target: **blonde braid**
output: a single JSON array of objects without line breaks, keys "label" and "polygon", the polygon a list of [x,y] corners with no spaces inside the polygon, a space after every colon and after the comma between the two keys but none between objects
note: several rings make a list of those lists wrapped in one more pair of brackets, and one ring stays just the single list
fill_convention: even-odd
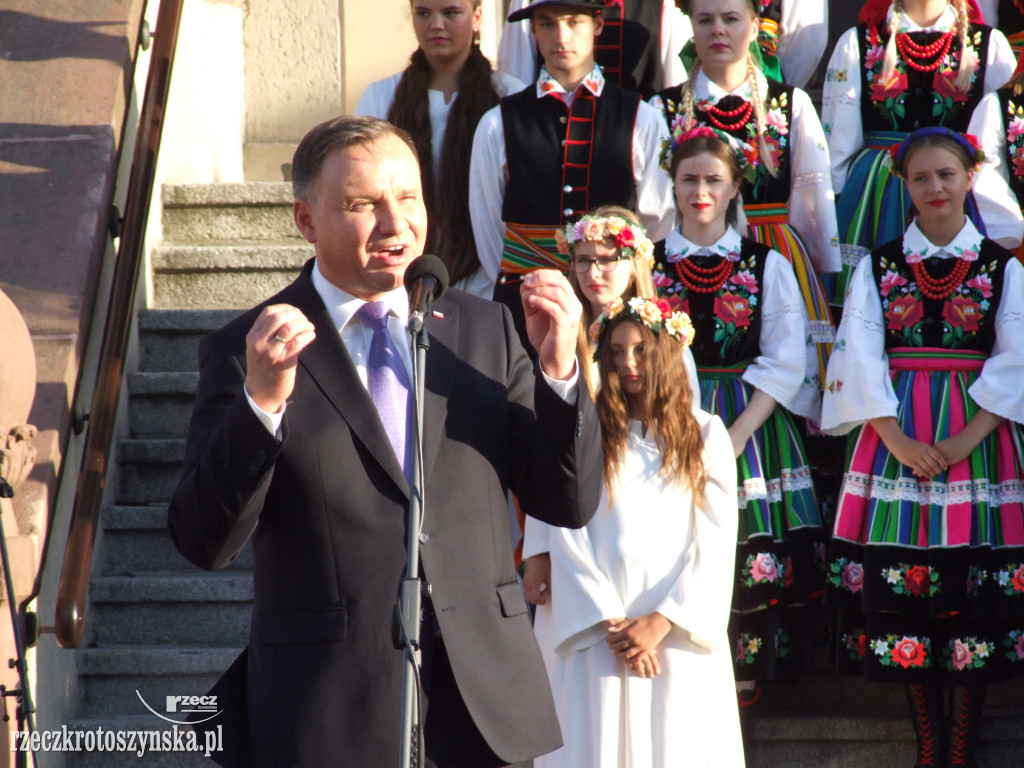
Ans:
[{"label": "blonde braid", "polygon": [[892,11],[888,29],[889,35],[886,46],[883,67],[879,76],[884,82],[891,77],[896,65],[897,57],[896,37],[898,33],[900,16],[903,12],[903,0],[894,0],[892,6]]},{"label": "blonde braid", "polygon": [[684,129],[696,122],[695,112],[694,85],[697,76],[701,70],[701,64],[697,58],[688,73],[686,82],[682,85],[681,102],[678,114],[685,115],[684,125]]},{"label": "blonde braid", "polygon": [[759,81],[756,75],[757,69],[752,57],[749,53],[747,59],[748,80],[751,88],[751,101],[755,112],[756,130],[758,137],[758,149],[761,162],[770,175],[774,178],[778,176],[778,168],[770,152],[765,133],[767,123],[765,115],[765,103],[759,91]]},{"label": "blonde braid", "polygon": [[970,38],[970,23],[968,15],[966,0],[952,0],[957,14],[957,24],[961,53],[960,67],[958,71],[957,84],[958,89],[965,91],[970,87],[971,78],[975,70],[973,63],[966,60]]}]

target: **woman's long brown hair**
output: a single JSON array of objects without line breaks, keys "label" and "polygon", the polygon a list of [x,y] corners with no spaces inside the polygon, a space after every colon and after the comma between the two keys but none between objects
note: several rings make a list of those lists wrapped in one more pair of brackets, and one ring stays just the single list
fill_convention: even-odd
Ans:
[{"label": "woman's long brown hair", "polygon": [[[451,284],[469,276],[481,268],[470,222],[468,201],[470,157],[475,130],[482,114],[498,104],[499,98],[491,79],[493,72],[490,63],[475,41],[459,75],[458,92],[449,112],[440,158],[440,169],[434,169],[428,93],[434,72],[421,48],[416,48],[398,86],[387,117],[388,121],[405,130],[413,137],[419,157],[424,196],[429,225],[426,249],[438,255],[448,268]],[[470,0],[474,8],[479,7],[481,0]]]},{"label": "woman's long brown hair", "polygon": [[666,332],[656,334],[644,324],[620,317],[609,322],[598,344],[598,359],[601,384],[596,397],[604,455],[604,475],[609,497],[613,496],[614,483],[624,460],[631,419],[629,403],[613,361],[610,341],[612,330],[623,323],[633,323],[640,331],[644,339],[644,388],[642,393],[646,422],[658,446],[662,461],[660,474],[666,481],[691,490],[697,500],[704,499],[706,476],[703,460],[703,435],[693,411],[692,394],[679,346]]}]

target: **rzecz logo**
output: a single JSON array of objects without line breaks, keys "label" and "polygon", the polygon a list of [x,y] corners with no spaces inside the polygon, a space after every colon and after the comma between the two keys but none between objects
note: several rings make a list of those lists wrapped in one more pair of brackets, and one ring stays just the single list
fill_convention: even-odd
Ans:
[{"label": "rzecz logo", "polygon": [[157,711],[146,702],[137,689],[136,694],[145,706],[155,715],[169,722],[179,724],[196,724],[208,721],[217,716],[220,712],[217,708],[217,697],[208,695],[198,696],[172,695],[166,697],[166,712],[184,715],[192,715],[206,713],[210,713],[208,717],[201,719],[175,719]]}]

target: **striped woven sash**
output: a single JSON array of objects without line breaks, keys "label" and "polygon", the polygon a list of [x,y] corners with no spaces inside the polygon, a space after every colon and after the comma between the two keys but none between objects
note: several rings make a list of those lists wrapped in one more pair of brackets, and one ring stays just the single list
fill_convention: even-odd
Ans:
[{"label": "striped woven sash", "polygon": [[507,223],[503,243],[501,270],[507,274],[522,275],[534,270],[544,268],[552,268],[565,272],[568,268],[568,257],[558,253],[554,234],[558,227]]},{"label": "striped woven sash", "polygon": [[887,150],[891,147],[899,144],[907,137],[908,133],[895,131],[869,131],[865,139],[865,148],[876,150]]},{"label": "striped woven sash", "polygon": [[751,360],[742,360],[730,366],[720,367],[698,367],[698,374],[701,379],[714,380],[729,380],[737,378],[741,376],[753,361]]},{"label": "striped woven sash", "polygon": [[749,226],[757,226],[771,224],[788,224],[788,213],[786,203],[743,203],[743,210]]},{"label": "striped woven sash", "polygon": [[980,371],[988,357],[985,353],[971,350],[955,350],[926,347],[917,348],[907,347],[895,347],[888,351],[890,370],[898,370],[927,372],[942,371]]}]

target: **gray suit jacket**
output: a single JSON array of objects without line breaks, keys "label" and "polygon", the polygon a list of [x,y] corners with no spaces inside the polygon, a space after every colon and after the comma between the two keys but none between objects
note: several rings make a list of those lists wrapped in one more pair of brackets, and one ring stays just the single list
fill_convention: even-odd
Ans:
[{"label": "gray suit jacket", "polygon": [[[296,766],[383,765],[398,763],[403,656],[392,644],[392,611],[405,559],[405,518],[409,489],[376,411],[310,279],[311,261],[293,283],[267,302],[294,304],[314,323],[318,337],[303,351],[278,442],[259,422],[244,398],[245,336],[263,304],[205,338],[200,345],[200,382],[189,431],[185,468],[169,509],[169,527],[179,551],[202,568],[218,568],[230,562],[251,536],[254,549],[254,609],[248,650],[216,686],[225,732],[224,765]],[[513,763],[556,749],[560,736],[546,677],[516,577],[509,538],[506,493],[511,487],[528,513],[555,525],[582,527],[599,504],[602,462],[596,414],[583,386],[576,406],[565,403],[534,373],[504,307],[453,290],[433,307],[444,317],[429,316],[423,449],[426,505],[422,538],[422,565],[458,687],[476,725],[495,753]]]}]

